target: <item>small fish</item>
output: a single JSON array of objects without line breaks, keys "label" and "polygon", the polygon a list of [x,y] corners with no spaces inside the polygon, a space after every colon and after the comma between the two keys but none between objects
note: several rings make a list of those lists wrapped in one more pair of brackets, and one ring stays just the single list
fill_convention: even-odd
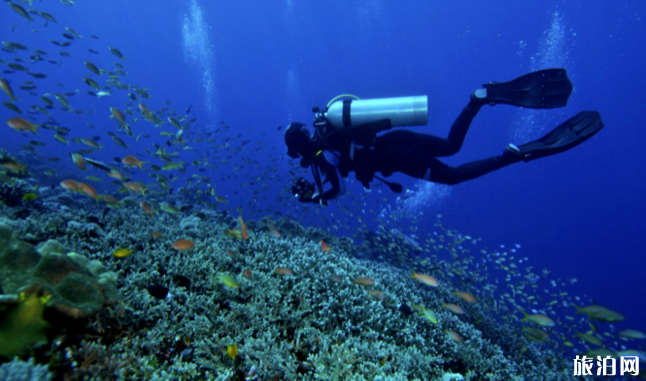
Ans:
[{"label": "small fish", "polygon": [[422,283],[432,287],[438,287],[439,284],[437,280],[433,277],[429,275],[421,274],[420,274],[413,272],[413,276],[410,278],[415,279]]},{"label": "small fish", "polygon": [[142,165],[147,162],[144,162],[140,161],[135,157],[132,155],[128,155],[124,157],[123,157],[121,161],[124,165],[132,167],[138,167],[142,170],[143,170]]},{"label": "small fish", "polygon": [[279,275],[286,275],[293,276],[295,275],[293,271],[289,268],[285,267],[278,267],[280,268],[276,268],[275,273]]},{"label": "small fish", "polygon": [[30,202],[35,200],[39,197],[34,193],[27,193],[23,195],[22,200],[26,202]]},{"label": "small fish", "polygon": [[467,292],[459,291],[457,291],[453,294],[459,297],[461,299],[469,303],[477,303],[476,297]]},{"label": "small fish", "polygon": [[238,223],[240,228],[241,234],[242,239],[249,239],[249,236],[247,232],[246,226],[243,219],[241,215],[239,215],[238,219]]},{"label": "small fish", "polygon": [[252,278],[252,274],[251,270],[247,269],[245,271],[244,269],[243,276],[244,276],[248,279],[251,279]]},{"label": "small fish", "polygon": [[151,215],[154,213],[150,207],[150,205],[143,201],[140,204],[140,206],[144,212],[145,213]]},{"label": "small fish", "polygon": [[8,3],[12,10],[22,17],[25,18],[31,23],[33,19],[31,17],[27,11],[24,8],[17,4],[10,1]]},{"label": "small fish", "polygon": [[[108,207],[117,207],[120,205],[120,201],[117,200],[113,197],[109,195],[101,195],[99,198],[107,204],[108,204]],[[88,178],[90,177],[89,175]]]},{"label": "small fish", "polygon": [[121,59],[124,60],[126,59],[123,55],[118,49],[113,47],[109,47],[110,52],[111,52],[116,56]]},{"label": "small fish", "polygon": [[161,233],[156,231],[151,231],[153,232],[150,232],[151,237],[155,238],[156,239],[160,239],[164,237],[165,236]]},{"label": "small fish", "polygon": [[327,245],[322,239],[319,243],[320,245],[321,251],[329,253],[331,249]]},{"label": "small fish", "polygon": [[[140,193],[145,196],[145,191],[148,190],[135,182],[125,182],[123,185],[128,189],[136,193]],[[163,211],[163,206],[162,209]]]},{"label": "small fish", "polygon": [[174,207],[170,205],[163,205],[159,207],[161,208],[160,209],[170,214],[180,214],[181,212],[181,211]]},{"label": "small fish", "polygon": [[227,354],[231,359],[235,359],[237,357],[238,353],[238,349],[236,344],[232,344],[227,347]]},{"label": "small fish", "polygon": [[269,234],[270,236],[275,238],[279,238],[281,235],[278,231],[275,226],[270,223],[268,224],[269,230]]},{"label": "small fish", "polygon": [[19,99],[14,95],[14,94],[10,86],[9,82],[4,79],[0,78],[0,86],[6,95],[10,97],[12,103],[13,102]]},{"label": "small fish", "polygon": [[80,191],[84,193],[88,196],[94,198],[97,203],[98,203],[99,196],[95,189],[90,185],[85,183],[79,182],[79,187]]},{"label": "small fish", "polygon": [[240,287],[235,278],[232,276],[228,274],[221,274],[217,276],[219,281],[224,284],[228,287],[233,288],[238,288]]},{"label": "small fish", "polygon": [[646,339],[646,335],[643,332],[635,330],[630,329],[628,330],[624,330],[619,332],[620,337],[627,339]]},{"label": "small fish", "polygon": [[443,303],[443,308],[444,308],[449,311],[454,313],[455,314],[465,314],[465,312],[463,308],[458,305],[450,303],[446,304]]},{"label": "small fish", "polygon": [[0,166],[5,168],[9,170],[10,172],[15,173],[19,173],[24,174],[27,166],[26,164],[22,164],[17,162],[10,162],[12,161],[8,162],[0,163]]},{"label": "small fish", "polygon": [[22,118],[12,118],[7,121],[7,125],[11,128],[18,131],[30,131],[34,133],[37,133],[37,129],[38,125],[32,124],[26,120]]},{"label": "small fish", "polygon": [[520,321],[528,321],[543,327],[551,327],[555,326],[555,322],[547,316],[542,314],[536,314],[528,315],[526,312],[522,311],[522,312],[525,317],[525,318]]},{"label": "small fish", "polygon": [[85,167],[85,163],[83,158],[80,154],[76,153],[71,153],[71,155],[70,155],[72,160],[76,166],[84,171],[88,169]]},{"label": "small fish", "polygon": [[184,239],[180,239],[171,246],[175,249],[179,251],[188,251],[193,249],[195,245],[195,242],[193,241],[188,240]]},{"label": "small fish", "polygon": [[54,137],[56,140],[64,144],[68,145],[69,143],[69,141],[64,137],[60,135],[56,134]]},{"label": "small fish", "polygon": [[378,300],[384,300],[385,298],[385,297],[381,291],[377,290],[372,290],[367,294],[372,297]]},{"label": "small fish", "polygon": [[18,114],[22,114],[22,111],[14,104],[10,102],[6,101],[4,101],[3,104],[6,108]]},{"label": "small fish", "polygon": [[121,258],[129,256],[131,253],[132,255],[132,250],[128,248],[120,248],[116,250],[111,254],[115,257],[120,258]]},{"label": "small fish", "polygon": [[72,192],[80,191],[79,189],[79,185],[76,181],[72,180],[65,180],[60,182],[61,187],[62,187],[67,190],[74,191]]},{"label": "small fish", "polygon": [[375,281],[371,278],[367,277],[361,277],[353,280],[354,283],[360,285],[365,286],[369,286],[374,285]]}]

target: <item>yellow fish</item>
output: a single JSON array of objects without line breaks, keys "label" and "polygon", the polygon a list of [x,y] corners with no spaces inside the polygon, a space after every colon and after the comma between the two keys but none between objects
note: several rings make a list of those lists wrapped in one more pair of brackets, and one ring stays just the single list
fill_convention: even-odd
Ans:
[{"label": "yellow fish", "polygon": [[127,256],[131,254],[132,252],[132,250],[127,248],[119,248],[113,252],[113,256],[117,257],[118,258],[122,258]]},{"label": "yellow fish", "polygon": [[233,288],[238,288],[240,287],[236,280],[233,276],[226,274],[219,274],[218,277],[219,281],[224,284],[228,287]]}]

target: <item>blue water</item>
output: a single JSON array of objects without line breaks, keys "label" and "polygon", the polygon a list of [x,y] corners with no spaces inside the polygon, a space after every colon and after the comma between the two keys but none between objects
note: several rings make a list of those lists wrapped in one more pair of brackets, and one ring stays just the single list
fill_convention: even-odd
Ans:
[{"label": "blue water", "polygon": [[[644,225],[646,184],[644,111],[646,81],[643,75],[646,4],[642,2],[576,1],[425,2],[372,0],[313,2],[289,0],[267,2],[183,0],[171,1],[78,0],[72,7],[56,2],[37,2],[34,6],[55,16],[59,22],[45,27],[38,15],[32,24],[11,12],[5,4],[0,7],[1,38],[45,50],[51,59],[63,61],[60,66],[41,61],[30,66],[34,72],[48,73],[49,79],[39,80],[20,72],[1,75],[11,81],[23,111],[42,102],[17,88],[25,78],[38,83],[38,94],[81,91],[69,99],[75,109],[95,110],[90,116],[52,110],[52,117],[73,131],[69,137],[100,137],[105,149],[89,156],[107,162],[130,153],[149,161],[145,151],[153,142],[166,145],[159,131],[177,131],[167,123],[159,130],[143,120],[132,124],[135,137],[143,132],[153,135],[126,149],[115,145],[104,132],[117,130],[116,122],[108,118],[110,106],[126,109],[127,91],[112,89],[112,95],[99,99],[88,96],[82,78],[90,73],[82,63],[89,60],[101,68],[114,69],[113,62],[122,62],[128,75],[121,81],[150,89],[149,110],[159,110],[168,99],[181,117],[192,104],[190,116],[198,118],[192,139],[225,123],[232,127],[227,136],[243,135],[230,145],[251,139],[228,163],[203,173],[215,181],[217,193],[231,200],[224,208],[233,214],[238,206],[259,216],[277,211],[299,217],[304,223],[326,225],[318,217],[347,221],[334,234],[348,234],[378,225],[375,217],[384,209],[397,210],[402,204],[384,187],[365,195],[356,181],[349,184],[351,194],[324,209],[306,207],[287,197],[283,188],[293,179],[279,128],[294,120],[312,123],[311,106],[322,106],[339,93],[352,93],[364,98],[424,95],[429,96],[429,125],[414,130],[445,136],[454,119],[469,100],[469,94],[486,82],[509,80],[531,71],[551,67],[565,67],[575,87],[567,108],[537,112],[504,105],[483,108],[474,122],[461,152],[445,161],[451,166],[501,153],[506,144],[533,140],[582,110],[599,110],[606,126],[597,136],[571,151],[526,164],[522,163],[453,187],[425,185],[397,174],[391,178],[413,191],[416,236],[432,234],[436,214],[442,214],[444,226],[481,239],[491,247],[518,244],[535,269],[549,269],[551,279],[577,279],[567,292],[587,297],[627,316],[616,328],[646,330]],[[40,152],[64,159],[58,163],[42,163],[61,172],[81,176],[66,154],[86,147],[72,142],[68,147],[54,141],[52,131],[41,130],[37,136],[18,133],[3,127],[0,146],[15,154],[32,138],[48,143]],[[86,37],[66,49],[72,57],[59,57],[49,39],[61,40],[66,25]],[[213,158],[225,159],[227,154],[204,144],[191,144],[197,151],[182,152],[182,160],[190,162],[209,149]],[[128,59],[120,61],[108,51],[108,46],[118,47]],[[411,220],[385,220],[378,222],[407,227]],[[195,170],[192,166],[173,186],[180,187]],[[117,188],[106,180],[95,187],[114,192]],[[2,106],[0,115],[5,120],[16,115]],[[1,51],[0,57],[7,62],[15,56]],[[135,179],[152,182],[145,173]],[[99,51],[98,56],[87,52],[87,47]],[[255,188],[242,185],[255,179]],[[251,192],[265,182],[262,192]],[[240,168],[228,179],[234,167]]]}]

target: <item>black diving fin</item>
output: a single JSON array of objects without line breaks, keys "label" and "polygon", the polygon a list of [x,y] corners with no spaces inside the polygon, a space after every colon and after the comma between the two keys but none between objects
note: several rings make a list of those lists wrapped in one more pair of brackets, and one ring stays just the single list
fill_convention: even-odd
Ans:
[{"label": "black diving fin", "polygon": [[530,108],[546,109],[564,107],[566,105],[573,88],[565,69],[546,69],[527,74],[508,82],[498,83],[494,82],[482,85],[484,88],[476,91],[474,95],[492,105],[499,104],[507,104]]},{"label": "black diving fin", "polygon": [[600,131],[604,126],[598,111],[582,111],[557,127],[552,131],[541,139],[521,145],[517,147],[513,145],[508,146],[507,150],[516,154],[520,154],[525,162],[559,153],[570,149],[582,143]]},{"label": "black diving fin", "polygon": [[376,178],[386,184],[391,190],[392,191],[396,193],[400,193],[403,191],[403,187],[401,184],[397,183],[389,182],[382,178],[377,176],[373,176]]}]

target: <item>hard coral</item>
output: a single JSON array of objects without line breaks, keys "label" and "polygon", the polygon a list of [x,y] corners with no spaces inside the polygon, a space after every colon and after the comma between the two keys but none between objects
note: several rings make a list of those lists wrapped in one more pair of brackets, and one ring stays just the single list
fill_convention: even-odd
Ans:
[{"label": "hard coral", "polygon": [[43,341],[44,333],[51,325],[42,316],[56,316],[56,323],[67,323],[71,320],[92,316],[104,307],[117,301],[118,293],[111,276],[103,276],[109,274],[100,262],[93,261],[74,253],[64,254],[64,249],[57,241],[49,240],[37,250],[31,244],[14,239],[8,226],[0,223],[0,290],[4,295],[0,294],[0,337],[11,339],[12,346],[0,342],[0,356],[10,356],[16,354],[23,346]]}]

